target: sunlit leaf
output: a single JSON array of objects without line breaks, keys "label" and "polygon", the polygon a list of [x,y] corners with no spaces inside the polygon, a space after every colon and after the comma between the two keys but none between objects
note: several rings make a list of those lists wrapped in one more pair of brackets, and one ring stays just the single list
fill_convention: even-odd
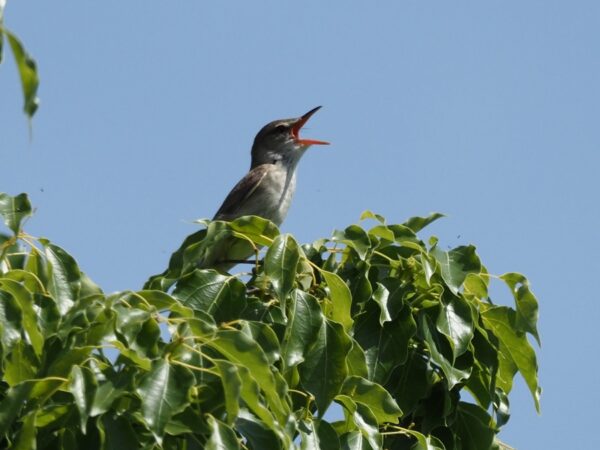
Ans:
[{"label": "sunlit leaf", "polygon": [[27,195],[23,193],[13,197],[4,193],[0,193],[0,214],[3,218],[4,222],[9,229],[12,230],[15,235],[19,232],[23,220],[32,214],[32,208]]},{"label": "sunlit leaf", "polygon": [[475,247],[471,246],[461,246],[453,249],[447,252],[442,250],[436,246],[429,251],[436,259],[440,266],[442,277],[451,291],[455,294],[457,294],[465,279],[469,273],[479,273],[481,269],[481,264],[479,259],[475,252]]},{"label": "sunlit leaf", "polygon": [[4,31],[11,47],[20,78],[24,101],[24,111],[29,118],[33,117],[39,105],[39,100],[37,97],[37,92],[39,80],[35,61],[31,58],[18,38],[12,33],[5,29]]},{"label": "sunlit leaf", "polygon": [[241,448],[235,433],[232,428],[209,415],[207,419],[211,432],[210,436],[205,447],[206,450],[233,450]]},{"label": "sunlit leaf", "polygon": [[287,234],[277,236],[267,251],[264,260],[264,267],[265,273],[270,279],[276,294],[282,304],[285,305],[285,298],[294,286],[296,275],[297,266],[300,259],[300,249],[297,243],[292,236]]}]

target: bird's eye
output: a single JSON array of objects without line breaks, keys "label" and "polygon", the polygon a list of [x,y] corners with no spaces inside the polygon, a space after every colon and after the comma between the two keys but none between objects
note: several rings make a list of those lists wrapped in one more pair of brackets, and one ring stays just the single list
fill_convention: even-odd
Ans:
[{"label": "bird's eye", "polygon": [[283,133],[288,131],[288,126],[283,124],[279,124],[281,125],[276,126],[275,130],[279,133]]}]

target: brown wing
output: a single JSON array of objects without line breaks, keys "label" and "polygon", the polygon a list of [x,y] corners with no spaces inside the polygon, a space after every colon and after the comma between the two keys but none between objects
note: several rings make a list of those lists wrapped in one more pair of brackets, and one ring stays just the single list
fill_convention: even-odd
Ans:
[{"label": "brown wing", "polygon": [[238,182],[228,195],[212,220],[232,220],[237,218],[237,212],[239,208],[255,191],[272,166],[269,164],[264,164],[254,168],[243,178]]}]

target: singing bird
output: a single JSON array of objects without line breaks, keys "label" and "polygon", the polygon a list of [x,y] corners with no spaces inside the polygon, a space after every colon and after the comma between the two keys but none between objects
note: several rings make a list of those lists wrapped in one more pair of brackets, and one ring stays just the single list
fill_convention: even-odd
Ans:
[{"label": "singing bird", "polygon": [[299,134],[300,130],[313,114],[322,107],[318,106],[298,118],[277,120],[265,125],[259,132],[255,138],[251,153],[252,158],[250,170],[237,184],[229,194],[215,215],[213,220],[224,220],[229,221],[245,215],[256,215],[269,220],[279,226],[285,218],[291,203],[296,184],[296,169],[299,161],[307,149],[312,145],[328,145],[325,141],[301,138]]},{"label": "singing bird", "polygon": [[[251,164],[249,172],[237,183],[228,195],[212,220],[231,221],[243,216],[255,215],[269,220],[278,226],[283,222],[289,209],[296,186],[296,171],[298,163],[308,148],[313,145],[329,145],[326,141],[301,138],[300,131],[313,114],[322,107],[318,106],[297,118],[275,120],[264,126],[255,137],[251,152]],[[181,276],[194,268],[213,268],[224,271],[228,270],[240,260],[250,257],[254,252],[247,242],[237,240],[233,242],[227,239],[202,245],[207,230],[200,230],[186,238],[183,244],[172,256],[167,270],[161,274],[150,278],[144,287],[149,288],[166,290]]]}]

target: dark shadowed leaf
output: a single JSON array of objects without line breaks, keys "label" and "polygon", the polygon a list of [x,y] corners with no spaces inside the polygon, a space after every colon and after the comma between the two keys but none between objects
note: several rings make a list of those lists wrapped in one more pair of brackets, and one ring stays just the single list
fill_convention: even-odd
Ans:
[{"label": "dark shadowed leaf", "polygon": [[479,406],[464,402],[459,402],[457,409],[457,430],[462,446],[462,450],[482,450],[489,449],[492,444],[494,437],[494,432],[492,426],[492,421],[489,415]]},{"label": "dark shadowed leaf", "polygon": [[31,411],[33,412],[28,413],[22,421],[22,426],[17,436],[15,443],[11,446],[11,450],[31,450],[36,448],[36,436],[37,432],[36,423],[36,411]]},{"label": "dark shadowed leaf", "polygon": [[249,443],[249,448],[253,450],[280,450],[286,447],[282,447],[281,439],[260,420],[247,411],[242,409],[235,425],[236,429]]},{"label": "dark shadowed leaf", "polygon": [[32,208],[27,195],[23,193],[13,197],[4,193],[0,193],[0,214],[3,218],[5,225],[16,235],[20,230],[22,221],[32,213]]},{"label": "dark shadowed leaf", "polygon": [[305,389],[313,395],[320,415],[324,413],[335,396],[339,393],[348,372],[346,358],[351,348],[352,343],[349,337],[338,323],[326,320],[319,331],[317,339],[306,355],[306,359],[300,366],[300,380]]},{"label": "dark shadowed leaf", "polygon": [[148,428],[152,431],[159,444],[162,440],[166,425],[173,415],[183,410],[190,402],[189,391],[195,382],[194,376],[189,369],[178,365],[172,365],[165,359],[159,359],[153,365],[151,370],[141,378],[136,391],[140,397],[142,406],[141,411]]},{"label": "dark shadowed leaf", "polygon": [[443,336],[439,335],[435,327],[427,315],[423,314],[421,317],[421,328],[424,339],[429,349],[432,362],[441,369],[445,376],[449,391],[457,384],[469,377],[471,368],[458,368],[444,353],[444,347]]}]

